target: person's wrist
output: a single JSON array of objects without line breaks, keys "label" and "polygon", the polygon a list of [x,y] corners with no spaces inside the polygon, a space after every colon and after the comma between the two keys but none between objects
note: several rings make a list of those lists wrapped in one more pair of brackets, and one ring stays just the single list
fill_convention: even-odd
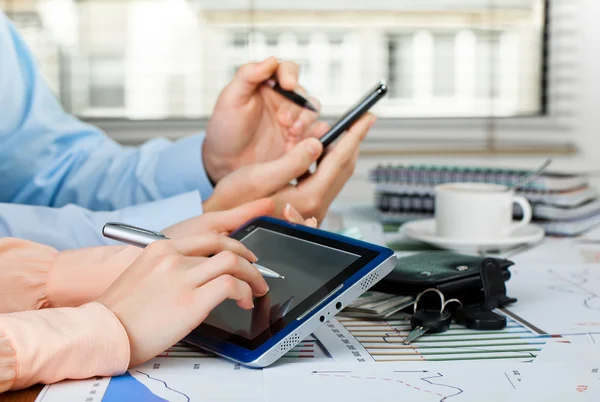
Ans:
[{"label": "person's wrist", "polygon": [[202,158],[207,176],[214,188],[219,181],[233,170],[231,166],[232,164],[229,162],[227,157],[219,156],[214,152],[211,152],[210,147],[206,143],[206,139],[202,146]]},{"label": "person's wrist", "polygon": [[213,195],[203,202],[202,206],[203,210],[204,213],[215,212],[219,210],[214,195]]}]

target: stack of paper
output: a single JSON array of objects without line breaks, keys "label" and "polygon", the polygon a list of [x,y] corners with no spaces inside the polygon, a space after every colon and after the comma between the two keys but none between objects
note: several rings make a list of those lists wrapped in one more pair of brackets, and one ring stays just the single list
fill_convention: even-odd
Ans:
[{"label": "stack of paper", "polygon": [[399,311],[413,304],[415,299],[410,296],[400,296],[377,292],[366,292],[347,307],[339,314],[348,317],[373,318],[386,318]]}]

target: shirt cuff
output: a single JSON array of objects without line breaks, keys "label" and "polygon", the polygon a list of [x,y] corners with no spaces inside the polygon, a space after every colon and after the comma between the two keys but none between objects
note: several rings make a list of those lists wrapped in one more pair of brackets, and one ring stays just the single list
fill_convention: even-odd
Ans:
[{"label": "shirt cuff", "polygon": [[163,189],[168,189],[168,194],[177,194],[196,189],[200,191],[202,200],[207,200],[213,192],[213,187],[206,171],[202,158],[202,149],[205,137],[204,133],[199,135],[190,136],[174,142],[170,147],[161,152],[156,167],[156,174],[155,178],[158,188]]},{"label": "shirt cuff", "polygon": [[17,374],[16,370],[17,364],[15,352],[11,341],[5,336],[0,327],[0,394],[10,389],[11,389]]},{"label": "shirt cuff", "polygon": [[28,310],[35,310],[49,306],[46,287],[51,267],[57,257],[58,253],[55,249],[50,247],[25,240],[13,238],[0,238],[0,314]]},{"label": "shirt cuff", "polygon": [[[110,310],[99,302],[93,302],[77,308],[61,308],[8,314],[0,317],[0,329],[11,343],[16,362],[14,369],[15,377],[11,384],[11,389],[22,389],[37,383],[52,383],[67,379],[82,379],[94,376],[108,376],[121,375],[127,370],[130,359],[130,350],[128,336],[122,325]],[[11,350],[6,350],[7,357]]]},{"label": "shirt cuff", "polygon": [[[202,214],[203,213],[202,200],[198,191],[193,191],[145,204],[141,204],[123,209],[119,211],[121,215],[119,221],[125,223],[135,226],[156,231],[160,231],[174,224]],[[107,244],[122,244],[115,242],[110,242]]]}]

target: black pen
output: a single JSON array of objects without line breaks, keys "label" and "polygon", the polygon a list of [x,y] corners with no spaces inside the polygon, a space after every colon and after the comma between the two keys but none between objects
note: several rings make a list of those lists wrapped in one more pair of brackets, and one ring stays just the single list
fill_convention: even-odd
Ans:
[{"label": "black pen", "polygon": [[266,85],[267,85],[280,94],[297,105],[301,107],[305,108],[314,112],[318,112],[317,108],[310,103],[306,98],[299,94],[294,91],[290,91],[283,89],[275,79],[272,78],[266,81]]}]

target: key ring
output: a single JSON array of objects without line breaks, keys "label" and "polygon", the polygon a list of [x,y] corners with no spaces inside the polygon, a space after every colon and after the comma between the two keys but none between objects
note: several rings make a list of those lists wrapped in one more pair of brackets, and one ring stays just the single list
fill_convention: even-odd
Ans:
[{"label": "key ring", "polygon": [[446,301],[442,292],[435,288],[429,288],[417,295],[417,296],[414,303],[414,312],[418,311],[417,310],[417,306],[419,299],[420,301],[421,296],[430,291],[437,293],[440,297],[441,302],[441,306],[440,313],[444,313],[443,312],[448,304],[452,302],[455,302],[462,306],[462,303],[457,299],[456,298],[450,299]]}]

